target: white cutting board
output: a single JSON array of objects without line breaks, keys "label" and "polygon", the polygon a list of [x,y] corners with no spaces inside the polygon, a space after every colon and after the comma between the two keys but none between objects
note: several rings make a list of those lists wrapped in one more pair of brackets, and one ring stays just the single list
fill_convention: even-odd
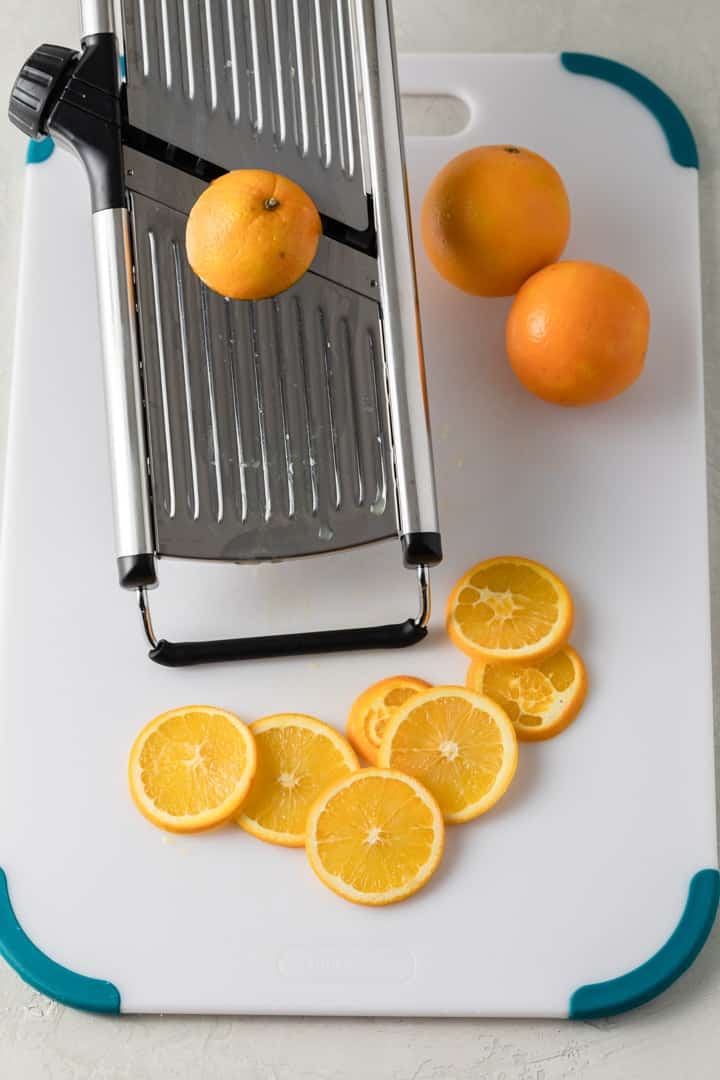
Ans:
[{"label": "white cutting board", "polygon": [[[694,873],[716,866],[697,189],[697,171],[673,162],[660,124],[635,98],[609,83],[569,74],[555,56],[430,56],[402,58],[404,91],[457,93],[471,104],[471,123],[459,136],[409,139],[408,164],[415,210],[432,175],[453,155],[478,143],[511,142],[532,146],[552,161],[566,180],[574,211],[569,255],[609,263],[637,280],[649,298],[654,323],[646,373],[624,397],[593,409],[566,412],[533,399],[516,383],[503,356],[502,331],[507,302],[467,298],[434,275],[418,243],[418,261],[445,559],[433,576],[435,606],[430,641],[403,653],[373,653],[172,671],[149,663],[133,598],[116,587],[87,189],[81,167],[62,151],[28,169],[4,524],[0,658],[0,857],[16,916],[38,949],[75,971],[114,983],[124,1011],[565,1016],[576,987],[622,974],[647,960],[668,938],[680,918]],[[593,686],[585,710],[565,735],[544,745],[522,745],[517,779],[500,805],[476,823],[450,830],[444,863],[430,886],[410,902],[376,911],[343,903],[315,880],[301,852],[272,848],[233,828],[198,838],[168,837],[150,826],[131,805],[124,769],[135,732],[157,711],[198,700],[224,705],[250,720],[281,709],[313,713],[341,727],[354,696],[373,680],[402,671],[445,682],[463,682],[467,663],[443,635],[443,607],[452,583],[472,562],[507,551],[531,556],[553,566],[569,583],[578,602],[574,643],[586,658]],[[319,560],[254,569],[161,564],[161,587],[153,596],[157,629],[175,639],[326,627],[405,617],[415,609],[415,586],[392,543]]]}]

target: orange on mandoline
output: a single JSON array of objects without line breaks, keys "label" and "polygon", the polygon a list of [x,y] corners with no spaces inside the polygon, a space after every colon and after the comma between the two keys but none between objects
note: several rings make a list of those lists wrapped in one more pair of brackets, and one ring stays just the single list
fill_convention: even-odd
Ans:
[{"label": "orange on mandoline", "polygon": [[322,231],[321,219],[314,203],[301,187],[287,178],[268,171],[247,169],[227,173],[212,182],[198,199],[191,210],[186,227],[186,252],[191,268],[209,288],[226,297],[239,300],[258,300],[274,296],[293,286],[310,266],[315,256]]}]

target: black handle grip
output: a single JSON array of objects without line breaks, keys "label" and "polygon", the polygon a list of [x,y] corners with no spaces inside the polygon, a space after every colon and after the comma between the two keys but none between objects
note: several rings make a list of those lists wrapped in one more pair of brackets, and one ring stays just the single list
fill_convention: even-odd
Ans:
[{"label": "black handle grip", "polygon": [[165,667],[180,667],[219,662],[373,649],[402,648],[414,645],[427,637],[427,628],[410,619],[402,623],[362,628],[260,637],[199,642],[170,642],[162,639],[149,653],[150,659]]}]

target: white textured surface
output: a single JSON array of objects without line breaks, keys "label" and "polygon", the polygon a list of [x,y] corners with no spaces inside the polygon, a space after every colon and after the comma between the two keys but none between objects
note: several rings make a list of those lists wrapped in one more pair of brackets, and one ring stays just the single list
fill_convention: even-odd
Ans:
[{"label": "white textured surface", "polygon": [[[433,573],[435,606],[428,642],[400,657],[370,653],[169,670],[147,663],[134,602],[115,583],[87,183],[81,164],[61,151],[28,171],[6,512],[0,580],[0,821],[0,857],[16,914],[31,940],[68,967],[116,983],[124,1012],[531,1016],[565,1016],[574,989],[635,968],[664,944],[679,919],[693,874],[716,864],[697,194],[697,173],[672,161],[661,129],[645,108],[614,86],[569,74],[552,54],[402,57],[400,81],[408,94],[451,90],[468,101],[472,119],[456,137],[408,140],[408,175],[415,209],[441,163],[475,144],[507,141],[538,147],[559,167],[574,203],[569,257],[591,253],[641,282],[654,316],[646,375],[623,398],[592,410],[556,410],[523,391],[501,358],[506,303],[466,297],[439,280],[419,247],[418,269],[445,559]],[[356,693],[399,668],[437,683],[462,682],[468,664],[444,633],[443,597],[479,554],[516,550],[559,568],[573,589],[579,610],[573,640],[589,666],[592,690],[580,723],[551,745],[524,747],[512,791],[482,823],[449,832],[443,871],[413,903],[368,913],[318,888],[302,860],[229,829],[202,838],[169,839],[138,816],[125,790],[124,757],[142,720],[184,700],[221,702],[247,718],[295,708],[341,726]],[[414,607],[415,576],[402,571],[394,542],[315,560],[252,568],[163,562],[153,604],[156,627],[181,637],[283,632],[344,624],[349,609],[359,625],[404,615]],[[678,758],[677,704],[657,672],[671,670],[682,657],[683,749]],[[38,664],[25,645],[41,628],[43,681],[35,687],[31,721],[25,704]],[[669,627],[657,613],[683,610],[686,617]],[[48,557],[47,521],[54,524],[52,556]],[[73,630],[81,622],[93,628],[79,640]],[[528,882],[542,883],[527,906]],[[213,920],[187,934],[211,910]]]},{"label": "white textured surface", "polygon": [[[345,1080],[368,1076],[423,1080],[487,1077],[539,1080],[576,1075],[619,1077],[674,1077],[682,1073],[703,1079],[717,1074],[719,1046],[714,1021],[718,998],[717,946],[710,945],[687,978],[656,1003],[635,1015],[594,1025],[528,1025],[485,1023],[410,1023],[247,1021],[170,1021],[158,1028],[150,1021],[98,1021],[50,1007],[50,1018],[35,1016],[47,1008],[3,969],[0,987],[8,987],[8,1012],[0,1032],[3,1066],[10,1077],[177,1077],[302,1078]],[[716,345],[717,194],[710,159],[717,150],[717,120],[712,91],[716,77],[711,51],[719,27],[711,19],[711,4],[698,3],[682,14],[666,4],[516,4],[511,15],[500,16],[489,3],[435,5],[435,17],[417,12],[415,4],[398,4],[401,48],[583,48],[621,57],[658,79],[685,107],[710,168],[703,174],[707,355],[713,357]],[[73,26],[54,25],[51,5],[26,4],[0,16],[4,40],[3,66],[13,70],[36,39],[73,40]],[[36,28],[20,23],[20,12],[37,14]],[[711,410],[711,489],[716,479]],[[14,269],[11,250],[2,271],[11,279]],[[709,399],[714,401],[713,372],[709,364]],[[6,145],[19,145],[5,132]]]}]

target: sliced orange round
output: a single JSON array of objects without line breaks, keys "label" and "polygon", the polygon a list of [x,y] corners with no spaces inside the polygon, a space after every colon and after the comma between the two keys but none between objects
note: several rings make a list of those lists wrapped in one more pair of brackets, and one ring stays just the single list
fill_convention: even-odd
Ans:
[{"label": "sliced orange round", "polygon": [[390,723],[385,732],[379,754],[381,766],[398,770],[414,777],[427,787],[442,809],[446,821],[458,823],[471,820],[490,809],[506,791],[514,775],[517,763],[517,741],[513,725],[504,710],[488,697],[463,687],[438,686],[412,697]]},{"label": "sliced orange round", "polygon": [[193,705],[171,710],[156,717],[138,735],[131,750],[129,762],[129,783],[132,796],[140,811],[155,825],[176,833],[196,833],[219,825],[237,812],[247,795],[256,772],[256,751],[254,739],[247,725],[231,712],[210,706]]},{"label": "sliced orange round", "polygon": [[469,656],[480,658],[490,663],[523,662],[549,656],[568,640],[573,623],[573,603],[568,589],[558,577],[539,563],[524,558],[505,556],[484,561],[473,567],[457,582],[450,595],[447,610],[447,630],[454,644]]},{"label": "sliced orange round", "polygon": [[513,723],[518,739],[525,741],[547,740],[567,728],[580,711],[587,692],[587,676],[585,666],[577,651],[569,646],[563,646],[559,651],[544,660],[530,661],[524,665],[490,664],[478,659],[472,660],[467,677],[467,686],[491,698],[505,710]]},{"label": "sliced orange round", "polygon": [[359,764],[353,748],[334,728],[314,718],[300,714],[277,714],[258,720],[250,726],[256,742],[258,759],[256,777],[249,797],[235,819],[238,825],[259,839],[278,845],[300,847],[304,845],[307,816],[311,805],[324,789],[358,769]]},{"label": "sliced orange round", "polygon": [[436,801],[423,785],[412,777],[399,772],[372,768],[361,770],[337,782],[324,792],[311,808],[307,823],[306,848],[311,867],[323,883],[340,896],[355,903],[376,906],[385,905],[405,899],[425,885],[439,864],[444,844],[444,827],[442,813]]},{"label": "sliced orange round", "polygon": [[428,688],[430,684],[424,680],[410,676],[399,675],[383,679],[366,689],[355,701],[350,712],[347,725],[347,737],[357,752],[375,766],[382,736],[389,721],[398,709],[414,694]]}]

